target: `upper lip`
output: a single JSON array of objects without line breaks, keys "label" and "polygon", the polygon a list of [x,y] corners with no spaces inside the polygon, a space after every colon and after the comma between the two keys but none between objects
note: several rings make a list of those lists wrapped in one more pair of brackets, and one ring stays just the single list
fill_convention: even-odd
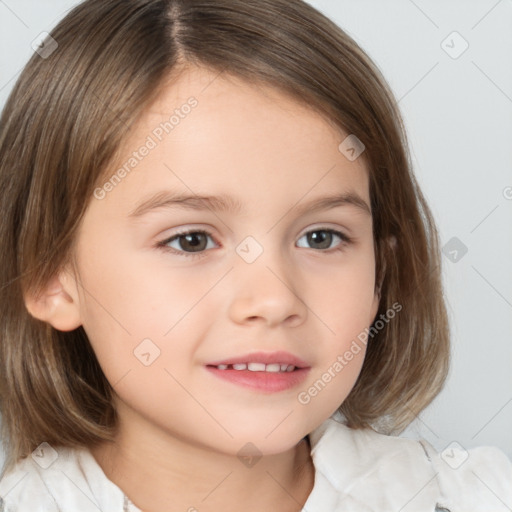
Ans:
[{"label": "upper lip", "polygon": [[310,366],[305,361],[290,353],[285,351],[276,351],[274,352],[256,352],[208,363],[208,366],[217,366],[222,364],[227,365],[241,363],[248,363],[252,362],[268,364],[278,363],[292,365],[298,368],[306,368]]}]

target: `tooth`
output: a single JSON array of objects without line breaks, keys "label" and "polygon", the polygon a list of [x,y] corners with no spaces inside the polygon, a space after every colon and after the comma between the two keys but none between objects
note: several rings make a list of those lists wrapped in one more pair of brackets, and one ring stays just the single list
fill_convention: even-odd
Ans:
[{"label": "tooth", "polygon": [[249,363],[248,365],[248,369],[251,371],[265,371],[265,364],[263,363]]},{"label": "tooth", "polygon": [[[233,369],[238,370],[260,371],[260,372],[264,371],[273,373],[282,372],[292,372],[297,368],[293,365],[290,365],[277,363],[269,364],[265,365],[264,363],[248,362],[250,363],[238,363],[231,365]],[[217,366],[218,369],[223,370],[227,369],[230,365],[225,364],[221,364]]]}]

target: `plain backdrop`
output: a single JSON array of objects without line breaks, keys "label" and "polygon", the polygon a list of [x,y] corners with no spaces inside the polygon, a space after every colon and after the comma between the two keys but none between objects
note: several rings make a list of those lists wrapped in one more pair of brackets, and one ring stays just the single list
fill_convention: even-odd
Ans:
[{"label": "plain backdrop", "polygon": [[[399,102],[408,133],[416,174],[438,224],[443,248],[443,277],[451,324],[453,360],[449,378],[444,389],[431,406],[424,410],[402,435],[411,438],[424,437],[441,452],[454,441],[465,448],[484,445],[498,446],[512,459],[512,65],[512,0],[506,0],[435,0],[308,0],[311,4],[336,22],[365,50],[383,72]],[[43,31],[50,31],[69,9],[79,2],[69,0],[0,0],[0,108],[4,104],[21,70],[32,53],[31,43]]]}]

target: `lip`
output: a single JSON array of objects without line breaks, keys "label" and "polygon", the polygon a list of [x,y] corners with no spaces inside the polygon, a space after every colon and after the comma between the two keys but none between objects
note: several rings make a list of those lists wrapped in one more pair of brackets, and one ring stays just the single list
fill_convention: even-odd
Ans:
[{"label": "lip", "polygon": [[288,390],[296,387],[304,381],[311,368],[298,368],[290,372],[280,372],[274,373],[263,371],[237,370],[231,369],[220,370],[214,366],[207,366],[206,369],[214,375],[227,382],[257,391],[267,393],[273,393]]},{"label": "lip", "polygon": [[252,362],[268,364],[279,363],[285,363],[288,365],[292,365],[299,369],[307,369],[311,367],[302,359],[286,351],[276,351],[274,352],[255,352],[246,354],[239,356],[213,362],[207,364],[207,366],[217,366],[223,364],[230,365],[228,364],[247,363]]},{"label": "lip", "polygon": [[[276,351],[274,352],[255,352],[239,356],[213,362],[207,364],[206,369],[218,378],[231,383],[260,392],[271,393],[288,390],[297,386],[303,382],[308,374],[311,368],[304,360],[286,351]],[[229,369],[221,370],[215,367],[222,364],[225,365],[231,365],[239,363],[249,363],[251,362],[269,364],[278,363],[296,366],[295,371],[287,372],[273,372]]]}]

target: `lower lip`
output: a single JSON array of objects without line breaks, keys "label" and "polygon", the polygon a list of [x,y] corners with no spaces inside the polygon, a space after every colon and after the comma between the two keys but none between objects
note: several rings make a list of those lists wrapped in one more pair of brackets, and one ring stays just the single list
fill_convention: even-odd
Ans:
[{"label": "lower lip", "polygon": [[229,369],[221,370],[212,366],[205,366],[209,371],[220,378],[241,386],[264,392],[277,392],[287,390],[299,385],[305,380],[310,368],[305,368],[297,369],[291,372],[271,372]]}]

